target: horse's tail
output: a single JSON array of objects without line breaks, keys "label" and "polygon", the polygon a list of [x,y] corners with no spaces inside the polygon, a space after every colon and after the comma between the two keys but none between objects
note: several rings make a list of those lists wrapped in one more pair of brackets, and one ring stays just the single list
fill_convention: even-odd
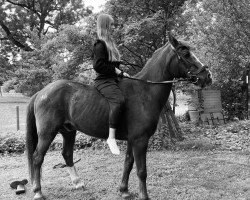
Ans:
[{"label": "horse's tail", "polygon": [[26,149],[28,161],[29,174],[30,176],[31,184],[33,183],[34,177],[34,172],[33,159],[33,155],[36,148],[38,142],[38,138],[36,125],[36,121],[34,111],[34,103],[36,96],[35,94],[31,99],[29,104],[27,108],[26,125]]}]

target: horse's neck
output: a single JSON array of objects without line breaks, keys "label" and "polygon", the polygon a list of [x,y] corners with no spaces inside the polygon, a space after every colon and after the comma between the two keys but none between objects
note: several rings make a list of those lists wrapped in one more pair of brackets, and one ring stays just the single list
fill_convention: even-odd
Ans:
[{"label": "horse's neck", "polygon": [[[146,105],[151,105],[144,108],[146,109],[153,110],[156,116],[159,115],[169,96],[171,90],[172,84],[156,84],[148,83],[133,81],[124,81],[126,89],[126,83],[133,84],[134,82],[133,90],[125,90],[133,93],[132,96],[140,96],[138,101]],[[154,53],[152,57],[147,63],[143,69],[139,73],[134,76],[140,79],[158,82],[170,80],[172,79],[171,75],[168,69],[171,58],[173,56],[170,45],[166,45],[161,48]]]},{"label": "horse's neck", "polygon": [[[173,78],[168,68],[172,55],[171,47],[168,43],[166,45],[156,51],[153,55],[151,59],[149,59],[145,66],[135,77],[143,80],[147,80],[157,82],[172,80]],[[165,104],[169,96],[171,90],[172,84],[168,84],[164,85],[160,84],[150,84],[149,89],[148,91],[143,91],[149,94],[150,94],[152,98],[157,104],[154,104],[158,107],[156,108],[161,110]]]},{"label": "horse's neck", "polygon": [[149,91],[145,91],[145,92],[150,93],[151,97],[155,103],[156,101],[157,103],[155,105],[157,109],[161,111],[166,103],[170,94],[172,86],[172,84],[163,84],[165,85],[159,84],[153,84],[155,85],[150,85],[150,87]]},{"label": "horse's neck", "polygon": [[[130,97],[131,96],[139,96],[140,98],[139,102],[146,105],[151,105],[144,108],[146,109],[153,110],[154,110],[154,112],[157,116],[157,112],[159,115],[161,111],[162,111],[163,107],[166,103],[169,96],[171,90],[172,84],[156,84],[148,83],[133,81],[127,81],[125,80],[122,85],[123,91],[127,91]],[[134,85],[132,90],[128,90],[125,88],[130,87],[131,87],[131,82],[133,86]]]},{"label": "horse's neck", "polygon": [[159,49],[158,49],[148,61],[144,67],[139,73],[135,75],[135,77],[143,80],[147,80],[157,82],[165,81],[173,79],[172,78],[171,74],[170,74],[168,69],[170,60],[171,60],[172,55],[171,53],[171,49],[169,45],[166,45]]}]

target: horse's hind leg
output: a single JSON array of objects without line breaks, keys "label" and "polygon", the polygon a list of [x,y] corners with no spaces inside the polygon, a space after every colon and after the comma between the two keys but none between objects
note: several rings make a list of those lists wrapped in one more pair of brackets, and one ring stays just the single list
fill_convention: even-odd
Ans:
[{"label": "horse's hind leg", "polygon": [[63,139],[63,146],[62,155],[68,168],[68,171],[70,175],[71,179],[72,182],[76,189],[82,188],[84,187],[84,183],[82,182],[81,181],[78,175],[75,167],[73,161],[73,155],[75,139],[76,135],[76,131],[69,131],[71,132],[63,131],[59,131],[62,133]]},{"label": "horse's hind leg", "polygon": [[127,150],[124,164],[124,168],[123,172],[122,181],[119,189],[122,194],[122,197],[125,198],[129,197],[130,196],[128,192],[128,186],[129,176],[131,171],[133,167],[134,159],[132,149],[132,147],[129,141],[127,144]]},{"label": "horse's hind leg", "polygon": [[139,179],[139,196],[140,200],[146,200],[150,199],[148,197],[146,185],[147,174],[146,161],[146,156],[148,144],[148,138],[144,137],[146,138],[139,138],[133,142],[133,152],[137,169],[137,175]]},{"label": "horse's hind leg", "polygon": [[57,133],[58,132],[51,132],[41,131],[43,132],[38,132],[38,143],[35,151],[33,155],[34,174],[34,179],[33,188],[34,194],[35,192],[34,200],[40,200],[44,199],[41,190],[41,166],[44,160],[44,157],[51,143],[55,137]]}]

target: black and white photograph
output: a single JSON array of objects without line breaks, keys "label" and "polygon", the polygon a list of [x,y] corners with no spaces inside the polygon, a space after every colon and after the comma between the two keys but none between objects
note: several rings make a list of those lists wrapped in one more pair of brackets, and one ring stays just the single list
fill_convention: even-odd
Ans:
[{"label": "black and white photograph", "polygon": [[0,0],[0,200],[246,200],[250,200],[250,0]]}]

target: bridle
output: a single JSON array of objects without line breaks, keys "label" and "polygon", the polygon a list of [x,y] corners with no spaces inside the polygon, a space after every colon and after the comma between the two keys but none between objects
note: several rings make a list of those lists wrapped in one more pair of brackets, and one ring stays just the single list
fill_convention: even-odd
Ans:
[{"label": "bridle", "polygon": [[188,69],[189,69],[187,73],[188,74],[188,78],[182,78],[176,79],[169,81],[164,81],[158,82],[146,80],[139,79],[134,77],[123,77],[125,78],[139,81],[154,84],[165,84],[181,82],[190,82],[194,84],[198,82],[199,80],[200,79],[196,76],[200,73],[206,70],[209,67],[205,66],[205,65],[195,71],[191,71],[192,66],[195,66],[197,68],[195,64],[191,62],[179,53],[178,51],[181,47],[180,45],[176,50],[173,46],[172,49],[175,53],[177,55],[178,61],[179,59],[182,63],[183,62],[189,66]]},{"label": "bridle", "polygon": [[180,46],[175,49],[173,46],[172,49],[176,54],[178,59],[179,60],[187,65],[188,65],[188,70],[187,75],[188,73],[188,78],[190,81],[191,82],[195,84],[196,83],[199,81],[199,77],[198,79],[197,75],[204,71],[209,67],[205,65],[204,65],[200,68],[199,68],[195,71],[191,71],[193,65],[194,66],[197,68],[195,64],[191,62],[179,53],[178,50],[183,46]]}]

